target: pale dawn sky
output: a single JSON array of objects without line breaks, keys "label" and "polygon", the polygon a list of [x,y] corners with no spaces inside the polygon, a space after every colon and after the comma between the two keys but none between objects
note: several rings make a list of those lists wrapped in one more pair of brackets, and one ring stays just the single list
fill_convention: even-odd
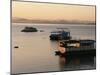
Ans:
[{"label": "pale dawn sky", "polygon": [[39,19],[54,20],[77,20],[81,21],[79,20],[84,21],[95,21],[95,6],[85,6],[75,5],[55,4],[42,3],[28,2],[23,2],[13,1],[12,4],[12,17],[15,17],[29,19]]}]

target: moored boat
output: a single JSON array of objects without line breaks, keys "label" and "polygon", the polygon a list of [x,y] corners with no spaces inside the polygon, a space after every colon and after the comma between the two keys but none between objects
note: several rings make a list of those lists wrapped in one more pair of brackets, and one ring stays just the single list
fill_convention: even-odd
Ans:
[{"label": "moored boat", "polygon": [[26,27],[22,30],[20,31],[23,32],[37,32],[38,30],[36,28],[32,27]]},{"label": "moored boat", "polygon": [[96,55],[95,41],[93,40],[62,40],[64,41],[60,41],[59,44],[58,50],[60,51],[56,51],[56,55],[57,54],[60,55],[58,54],[65,55],[84,55],[82,54],[89,55]]},{"label": "moored boat", "polygon": [[[70,30],[69,32],[67,27],[66,29],[64,28],[56,28],[59,30],[51,32],[51,36],[50,34],[49,38],[50,36],[50,40],[67,40],[71,39],[70,32]],[[67,29],[67,31],[65,30]]]}]

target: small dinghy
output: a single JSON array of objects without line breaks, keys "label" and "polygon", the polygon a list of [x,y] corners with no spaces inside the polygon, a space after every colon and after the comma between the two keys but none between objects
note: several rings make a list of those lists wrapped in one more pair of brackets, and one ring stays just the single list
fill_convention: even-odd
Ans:
[{"label": "small dinghy", "polygon": [[18,46],[14,46],[14,48],[20,48]]}]

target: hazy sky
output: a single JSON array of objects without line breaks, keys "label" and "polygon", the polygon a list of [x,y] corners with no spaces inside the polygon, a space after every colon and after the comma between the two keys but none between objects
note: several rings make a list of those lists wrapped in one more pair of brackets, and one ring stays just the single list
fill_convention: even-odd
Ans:
[{"label": "hazy sky", "polygon": [[55,20],[80,20],[91,21],[95,21],[95,6],[86,6],[72,5],[56,4],[39,3],[27,2],[21,2],[13,1],[12,4],[12,17],[16,17],[30,19],[40,19]]}]

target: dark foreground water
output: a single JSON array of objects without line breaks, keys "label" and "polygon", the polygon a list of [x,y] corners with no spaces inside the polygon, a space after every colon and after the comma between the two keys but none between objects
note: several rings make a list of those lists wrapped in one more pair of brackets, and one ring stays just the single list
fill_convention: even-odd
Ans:
[{"label": "dark foreground water", "polygon": [[[61,71],[78,70],[91,69],[95,69],[96,67],[96,58],[91,56],[75,57],[69,57],[71,56],[64,58],[66,57],[63,57],[55,56],[55,52],[58,48],[58,43],[57,41],[53,41],[49,40],[49,38],[50,32],[54,30],[59,27],[68,28],[70,29],[71,35],[73,38],[74,39],[91,39],[95,40],[95,25],[80,25],[62,24],[25,24],[15,23],[17,24],[12,24],[12,72],[13,74],[22,73],[29,73],[40,72],[57,71]],[[44,30],[44,32],[39,32],[41,31],[36,32],[28,33],[21,32],[21,30],[26,26],[30,26],[35,27],[39,30]],[[18,48],[15,49],[14,46],[16,46],[16,45],[20,47]]]}]

